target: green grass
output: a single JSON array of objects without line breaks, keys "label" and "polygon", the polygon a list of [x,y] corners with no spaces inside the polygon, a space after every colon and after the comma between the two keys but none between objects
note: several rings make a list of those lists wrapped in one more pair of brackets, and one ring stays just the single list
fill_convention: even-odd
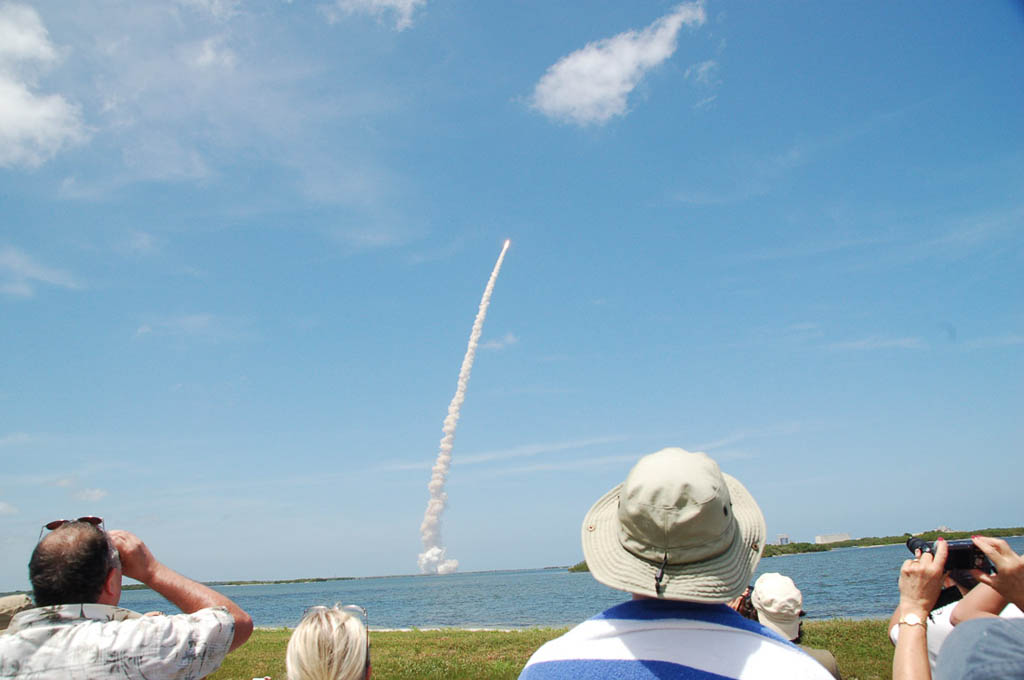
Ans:
[{"label": "green grass", "polygon": [[[433,631],[371,631],[373,680],[422,680],[515,679],[533,651],[545,642],[563,633],[565,629],[535,628],[515,631],[471,631],[452,629]],[[829,649],[836,657],[845,680],[878,680],[891,678],[892,647],[888,640],[884,620],[831,620],[810,622],[804,624],[804,641],[809,646]],[[291,631],[287,629],[258,629],[243,647],[229,655],[220,670],[208,677],[214,680],[249,679],[269,675],[275,680],[285,680],[285,650]]]},{"label": "green grass", "polygon": [[844,680],[889,680],[891,676],[893,647],[889,640],[886,628],[888,621],[883,619],[861,620],[834,619],[822,621],[810,621],[803,625],[803,643],[810,647],[822,648],[831,651],[836,658]]}]

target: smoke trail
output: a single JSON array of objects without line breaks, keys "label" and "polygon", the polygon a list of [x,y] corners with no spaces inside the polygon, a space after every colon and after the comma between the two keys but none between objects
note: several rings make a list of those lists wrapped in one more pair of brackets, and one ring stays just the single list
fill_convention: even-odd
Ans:
[{"label": "smoke trail", "polygon": [[459,373],[456,391],[451,401],[443,425],[439,451],[428,487],[430,496],[420,530],[424,551],[417,559],[421,573],[449,574],[458,568],[458,560],[446,558],[446,549],[441,545],[440,519],[447,502],[447,495],[444,488],[451,463],[451,456],[456,428],[460,413],[492,292],[510,242],[506,240],[485,288],[471,332],[466,351]]}]

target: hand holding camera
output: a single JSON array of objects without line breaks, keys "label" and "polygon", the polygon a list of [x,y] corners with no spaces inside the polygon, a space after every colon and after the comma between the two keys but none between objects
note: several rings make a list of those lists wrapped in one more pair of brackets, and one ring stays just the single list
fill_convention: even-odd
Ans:
[{"label": "hand holding camera", "polygon": [[981,536],[974,536],[971,543],[984,554],[993,568],[990,572],[979,570],[972,572],[978,581],[995,589],[1008,601],[1024,609],[1024,557],[1017,555],[1005,540]]},{"label": "hand holding camera", "polygon": [[[995,570],[993,564],[983,551],[979,549],[971,539],[957,539],[955,540],[943,541],[949,550],[945,564],[945,571],[964,570],[979,570],[989,574]],[[906,545],[911,552],[919,550],[924,554],[935,554],[935,542],[931,542],[915,537],[908,539]]]},{"label": "hand holding camera", "polygon": [[915,614],[920,621],[929,615],[942,589],[943,576],[948,553],[945,541],[940,538],[934,545],[934,551],[924,552],[919,546],[914,549],[915,558],[905,561],[901,569],[899,580],[900,601],[899,608],[902,615]]}]

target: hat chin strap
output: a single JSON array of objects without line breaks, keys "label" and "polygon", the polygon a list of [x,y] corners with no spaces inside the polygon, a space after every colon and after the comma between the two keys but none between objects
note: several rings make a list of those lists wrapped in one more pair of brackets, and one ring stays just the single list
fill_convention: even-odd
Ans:
[{"label": "hat chin strap", "polygon": [[654,588],[656,595],[660,596],[661,582],[664,577],[664,572],[668,559],[668,552],[666,552],[657,573],[654,578],[655,582],[655,588]]}]

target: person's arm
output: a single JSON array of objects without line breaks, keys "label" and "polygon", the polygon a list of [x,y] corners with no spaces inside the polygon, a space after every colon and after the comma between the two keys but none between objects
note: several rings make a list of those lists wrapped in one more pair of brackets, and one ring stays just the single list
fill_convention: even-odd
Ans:
[{"label": "person's arm", "polygon": [[229,651],[241,646],[251,635],[253,628],[252,618],[229,598],[206,586],[176,572],[157,560],[145,544],[136,536],[128,532],[115,530],[108,533],[119,553],[123,574],[141,582],[159,593],[185,613],[193,613],[204,608],[221,606],[226,608],[234,620],[234,635]]},{"label": "person's arm", "polygon": [[1001,594],[990,586],[979,583],[960,600],[952,611],[950,618],[951,624],[955,626],[967,620],[986,617],[996,617],[1005,608],[1007,601]]},{"label": "person's arm", "polygon": [[890,618],[886,629],[892,644],[895,645],[896,641],[893,636],[893,628],[898,625],[898,621],[901,615],[901,610],[898,604]]},{"label": "person's arm", "polygon": [[942,588],[943,572],[948,549],[945,541],[941,538],[935,541],[935,554],[915,552],[915,558],[906,560],[902,566],[899,580],[900,600],[898,611],[901,617],[916,615],[922,623],[916,625],[902,624],[893,658],[893,680],[932,680],[927,651],[927,618]]},{"label": "person's arm", "polygon": [[975,545],[986,555],[996,568],[997,573],[987,574],[977,569],[971,572],[979,582],[994,589],[1004,598],[1018,607],[1024,609],[1024,557],[1017,555],[1005,540],[975,535],[972,539]]}]

